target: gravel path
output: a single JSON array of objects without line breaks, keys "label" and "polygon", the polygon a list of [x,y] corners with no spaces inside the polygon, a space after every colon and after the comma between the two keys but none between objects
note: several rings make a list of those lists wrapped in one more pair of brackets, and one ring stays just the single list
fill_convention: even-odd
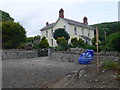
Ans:
[{"label": "gravel path", "polygon": [[75,71],[81,68],[84,68],[85,66],[86,65],[81,65],[77,63],[71,62],[63,62],[51,60],[48,60],[48,57],[39,57],[41,58],[24,59],[5,60],[2,61],[2,87],[5,88],[40,88],[44,87],[48,84],[52,83],[58,80],[63,77],[68,73],[72,71]]}]

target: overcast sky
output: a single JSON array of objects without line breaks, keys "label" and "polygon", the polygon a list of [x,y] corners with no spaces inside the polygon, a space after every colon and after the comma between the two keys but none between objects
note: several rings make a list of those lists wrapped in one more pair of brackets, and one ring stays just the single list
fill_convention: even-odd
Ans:
[{"label": "overcast sky", "polygon": [[13,17],[14,18],[16,22],[20,22],[21,25],[25,28],[27,32],[27,36],[29,37],[37,35],[40,35],[40,29],[44,27],[46,22],[52,23],[56,21],[58,18],[58,13],[61,7],[62,8],[64,9],[64,17],[70,19],[82,22],[83,21],[83,17],[86,16],[88,17],[88,24],[90,25],[105,22],[109,22],[118,21],[118,1],[120,0],[40,0],[18,0],[20,1],[14,0],[0,0],[0,9],[4,11],[9,13],[11,17]]}]

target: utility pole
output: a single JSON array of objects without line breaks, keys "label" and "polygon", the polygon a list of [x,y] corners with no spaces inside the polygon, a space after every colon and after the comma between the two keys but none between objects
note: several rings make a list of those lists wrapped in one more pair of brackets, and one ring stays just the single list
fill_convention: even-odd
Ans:
[{"label": "utility pole", "polygon": [[98,53],[99,49],[98,45],[99,41],[99,37],[98,28],[96,26],[96,42],[97,48],[96,46],[97,50],[97,69],[99,73],[99,66]]}]

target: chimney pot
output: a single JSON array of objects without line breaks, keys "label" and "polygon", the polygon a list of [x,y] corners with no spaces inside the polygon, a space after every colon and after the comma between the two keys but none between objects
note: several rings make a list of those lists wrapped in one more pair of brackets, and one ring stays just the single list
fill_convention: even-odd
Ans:
[{"label": "chimney pot", "polygon": [[84,24],[88,24],[87,17],[85,17],[84,16],[83,21]]},{"label": "chimney pot", "polygon": [[47,23],[46,21],[46,26],[49,25],[48,21]]},{"label": "chimney pot", "polygon": [[61,8],[59,12],[59,17],[64,18],[64,10]]}]

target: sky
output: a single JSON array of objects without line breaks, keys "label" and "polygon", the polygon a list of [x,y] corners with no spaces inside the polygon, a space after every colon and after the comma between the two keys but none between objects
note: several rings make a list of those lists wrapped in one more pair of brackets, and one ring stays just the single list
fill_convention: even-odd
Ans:
[{"label": "sky", "polygon": [[32,37],[37,35],[41,35],[40,29],[44,27],[46,23],[47,22],[51,23],[56,22],[59,16],[59,11],[62,7],[64,10],[64,17],[70,19],[81,22],[83,22],[83,18],[85,15],[88,19],[88,23],[89,25],[106,22],[111,22],[118,21],[118,4],[119,0],[0,0],[0,10],[2,10],[10,14],[11,17],[15,19],[15,22],[19,22],[25,29],[27,33],[27,37]]}]

